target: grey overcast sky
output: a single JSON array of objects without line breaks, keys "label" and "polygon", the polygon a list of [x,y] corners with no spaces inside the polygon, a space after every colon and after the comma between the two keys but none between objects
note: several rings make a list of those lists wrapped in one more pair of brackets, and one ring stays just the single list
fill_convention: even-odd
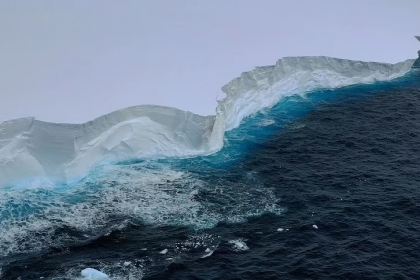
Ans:
[{"label": "grey overcast sky", "polygon": [[420,34],[420,0],[206,0],[178,0],[128,1],[90,0],[86,1],[28,0],[12,1],[0,0],[0,121],[22,117],[32,116],[45,121],[80,123],[121,108],[143,104],[154,104],[171,106],[201,114],[213,114],[216,106],[216,97],[225,83],[256,66],[272,65],[281,57],[292,56],[322,55],[367,61],[394,62],[416,57],[420,44],[412,36]]}]

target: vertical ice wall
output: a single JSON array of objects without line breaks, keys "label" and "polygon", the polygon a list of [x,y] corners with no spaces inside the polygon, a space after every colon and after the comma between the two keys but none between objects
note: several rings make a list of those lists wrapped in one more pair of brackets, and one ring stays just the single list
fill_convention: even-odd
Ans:
[{"label": "vertical ice wall", "polygon": [[262,109],[271,107],[285,96],[296,94],[304,94],[310,91],[323,88],[336,88],[354,84],[369,83],[394,79],[407,73],[413,65],[414,60],[393,64],[353,61],[326,57],[288,57],[279,60],[274,66],[259,67],[236,78],[222,88],[227,96],[218,103],[215,116],[202,116],[177,109],[159,106],[137,106],[117,111],[83,124],[58,124],[39,121],[32,118],[18,119],[0,123],[0,185],[27,179],[47,178],[54,183],[63,183],[82,178],[96,165],[134,159],[169,157],[187,157],[210,154],[219,151],[223,146],[224,131],[238,127],[243,119]]},{"label": "vertical ice wall", "polygon": [[415,60],[409,60],[395,64],[356,61],[326,57],[287,57],[277,61],[276,65],[272,66],[258,67],[251,71],[242,73],[240,77],[234,79],[221,89],[226,93],[226,98],[219,102],[218,110],[224,113],[226,130],[232,129],[238,126],[242,119],[264,108],[268,108],[278,103],[281,98],[295,94],[303,94],[318,89],[332,89],[356,84],[371,83],[394,79],[403,75],[410,70]]},{"label": "vertical ice wall", "polygon": [[157,106],[138,106],[117,111],[84,124],[58,124],[39,121],[32,118],[14,120],[6,122],[0,124],[0,185],[26,178],[46,177],[54,183],[65,182],[79,179],[84,176],[97,164],[141,158],[170,157],[185,157],[212,153],[221,148],[224,130],[213,129],[215,122],[215,116],[201,116],[173,108]]}]

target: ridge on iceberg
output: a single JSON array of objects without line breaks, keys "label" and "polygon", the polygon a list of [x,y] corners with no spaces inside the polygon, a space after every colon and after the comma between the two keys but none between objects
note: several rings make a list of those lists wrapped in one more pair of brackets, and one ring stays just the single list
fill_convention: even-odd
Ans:
[{"label": "ridge on iceberg", "polygon": [[272,66],[257,67],[251,71],[242,73],[240,77],[234,79],[223,87],[222,91],[226,94],[226,98],[219,102],[218,111],[224,112],[226,131],[235,128],[240,124],[242,119],[263,109],[271,107],[278,103],[281,98],[297,94],[302,95],[318,89],[331,89],[358,84],[364,84],[390,80],[400,77],[410,71],[415,60],[412,59],[394,64],[356,61],[322,56],[315,57],[286,57],[278,60],[276,64]]},{"label": "ridge on iceberg", "polygon": [[223,138],[225,131],[236,128],[243,119],[265,108],[272,107],[284,97],[296,94],[303,94],[318,89],[329,89],[364,83],[389,80],[402,76],[411,70],[414,60],[409,60],[395,64],[355,61],[326,57],[287,57],[279,60],[274,66],[258,67],[249,72],[245,72],[222,88],[227,97],[220,100],[214,116],[202,116],[174,108],[148,105],[131,107],[108,114],[83,124],[58,124],[39,121],[33,118],[16,119],[0,123],[0,185],[28,179],[45,178],[54,183],[64,183],[81,179],[96,165],[134,159],[169,157],[189,157],[214,153],[223,148]]}]

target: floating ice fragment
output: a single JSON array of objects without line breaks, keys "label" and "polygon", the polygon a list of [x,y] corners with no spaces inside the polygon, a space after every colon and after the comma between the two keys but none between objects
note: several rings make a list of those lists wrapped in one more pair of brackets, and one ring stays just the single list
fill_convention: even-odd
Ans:
[{"label": "floating ice fragment", "polygon": [[314,224],[313,227],[313,228],[318,229],[318,226]]},{"label": "floating ice fragment", "polygon": [[132,263],[127,261],[123,263],[124,266],[128,266]]},{"label": "floating ice fragment", "polygon": [[206,258],[212,255],[214,251],[215,250],[210,250],[208,247],[205,251],[207,254],[204,255],[199,258]]},{"label": "floating ice fragment", "polygon": [[168,251],[168,249],[165,249],[159,252],[161,254],[166,254]]},{"label": "floating ice fragment", "polygon": [[94,280],[109,280],[109,276],[95,269],[91,268],[87,268],[81,271],[81,273],[82,278],[84,278]]},{"label": "floating ice fragment", "polygon": [[249,249],[249,248],[245,242],[245,241],[241,239],[236,239],[238,240],[231,240],[227,243],[233,244],[233,247],[235,251],[245,251]]},{"label": "floating ice fragment", "polygon": [[278,228],[277,231],[279,232],[283,232],[285,230],[282,228]]}]

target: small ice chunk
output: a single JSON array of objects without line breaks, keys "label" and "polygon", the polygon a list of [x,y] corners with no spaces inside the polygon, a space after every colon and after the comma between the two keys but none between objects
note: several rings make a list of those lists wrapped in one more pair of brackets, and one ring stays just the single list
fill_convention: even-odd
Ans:
[{"label": "small ice chunk", "polygon": [[214,251],[215,250],[210,250],[208,247],[205,251],[205,253],[208,253],[200,257],[201,258],[206,258],[212,255]]},{"label": "small ice chunk", "polygon": [[123,263],[124,266],[128,266],[132,263],[127,261]]},{"label": "small ice chunk", "polygon": [[284,230],[284,228],[278,228],[277,231],[279,232],[283,232]]},{"label": "small ice chunk", "polygon": [[233,247],[235,251],[245,251],[249,249],[249,248],[245,242],[245,241],[241,239],[236,239],[238,240],[230,240],[229,243],[234,245],[233,246]]},{"label": "small ice chunk", "polygon": [[109,276],[95,269],[91,268],[87,268],[83,270],[82,269],[81,274],[82,278],[85,278],[95,280],[109,280]]},{"label": "small ice chunk", "polygon": [[168,251],[168,249],[165,249],[159,252],[161,254],[166,254]]},{"label": "small ice chunk", "polygon": [[314,224],[313,227],[313,228],[318,229],[318,226]]}]

